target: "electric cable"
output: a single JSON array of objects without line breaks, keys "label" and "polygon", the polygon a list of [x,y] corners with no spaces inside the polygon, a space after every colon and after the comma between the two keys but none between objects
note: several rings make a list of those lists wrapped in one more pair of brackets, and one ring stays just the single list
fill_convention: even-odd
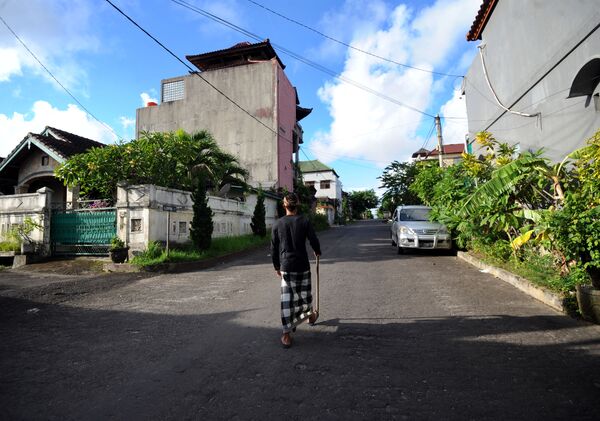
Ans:
[{"label": "electric cable", "polygon": [[[270,43],[276,48],[287,55],[340,81],[354,86],[387,101],[406,108],[434,119],[434,115],[407,104],[344,76],[339,75],[338,72],[332,70],[300,55],[282,46],[275,43]],[[251,38],[260,42],[264,41],[264,38],[207,11],[181,0],[171,0],[172,2],[226,26]]]},{"label": "electric cable", "polygon": [[236,107],[268,130],[274,134],[280,137],[293,145],[293,141],[280,134],[253,115],[225,93],[213,84],[203,77],[202,77],[200,73],[195,70],[180,58],[172,51],[130,17],[110,0],[104,0],[109,4],[136,27],[149,37],[169,54],[187,68],[190,73],[197,76]]},{"label": "electric cable", "polygon": [[288,17],[253,0],[246,0],[249,2],[268,11],[269,12],[278,16],[295,24],[311,31],[325,38],[351,49],[384,61],[400,66],[433,74],[443,76],[453,77],[455,78],[464,77],[464,75],[459,75],[433,71],[417,67],[402,63],[383,57],[362,49],[353,46],[340,40],[334,38],[298,21]]},{"label": "electric cable", "polygon": [[50,70],[46,67],[36,55],[25,43],[7,23],[1,15],[0,20],[5,26],[20,43],[28,52],[49,75],[82,109],[90,116],[107,129],[120,140],[123,138],[117,134],[112,127],[102,121],[98,118],[89,110],[58,80]]}]

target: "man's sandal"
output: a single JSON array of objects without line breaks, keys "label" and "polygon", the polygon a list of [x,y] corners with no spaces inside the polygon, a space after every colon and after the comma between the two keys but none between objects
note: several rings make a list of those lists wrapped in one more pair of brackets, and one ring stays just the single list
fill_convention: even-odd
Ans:
[{"label": "man's sandal", "polygon": [[281,338],[281,343],[284,349],[285,348],[290,348],[292,345],[292,338],[290,334],[288,333],[284,333]]},{"label": "man's sandal", "polygon": [[318,318],[319,314],[318,312],[314,312],[314,313],[310,315],[308,321],[309,325],[314,326]]}]

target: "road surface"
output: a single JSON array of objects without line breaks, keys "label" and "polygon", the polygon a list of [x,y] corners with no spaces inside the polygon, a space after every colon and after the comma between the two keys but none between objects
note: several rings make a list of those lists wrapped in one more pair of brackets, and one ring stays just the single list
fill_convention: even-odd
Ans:
[{"label": "road surface", "polygon": [[120,420],[247,419],[306,419],[507,420],[598,419],[600,415],[600,327],[560,314],[502,282],[447,254],[415,253],[398,256],[389,241],[389,226],[375,220],[336,228],[320,234],[323,251],[321,263],[321,316],[316,327],[299,326],[292,349],[283,349],[279,342],[279,285],[266,248],[214,269],[182,274],[56,275],[22,271],[0,271],[0,373],[0,419]]}]

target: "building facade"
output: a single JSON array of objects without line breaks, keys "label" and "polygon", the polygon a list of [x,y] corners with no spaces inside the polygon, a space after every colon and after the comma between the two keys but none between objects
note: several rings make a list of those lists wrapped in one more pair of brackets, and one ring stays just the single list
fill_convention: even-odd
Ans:
[{"label": "building facade", "polygon": [[569,153],[580,146],[600,128],[600,109],[598,84],[600,80],[600,9],[598,0],[579,0],[575,1],[553,0],[536,1],[484,0],[466,40],[479,42],[478,52],[466,76],[463,87],[466,99],[470,140],[474,139],[477,132],[487,130],[499,140],[517,146],[521,152],[543,148],[546,156],[555,161],[560,161]]},{"label": "building facade", "polygon": [[54,176],[54,169],[75,154],[83,153],[93,147],[105,147],[102,143],[55,128],[47,126],[40,134],[29,133],[0,164],[0,193],[5,195],[34,193],[40,189],[45,187],[52,190],[52,202],[59,207],[64,207],[66,202],[76,202],[79,193],[77,188],[68,188]]},{"label": "building facade", "polygon": [[294,171],[294,153],[297,157],[303,134],[299,121],[310,113],[310,109],[300,107],[296,90],[283,72],[285,67],[268,41],[254,44],[240,43],[228,49],[187,57],[190,62],[199,69],[198,73],[167,79],[161,81],[161,103],[138,109],[136,113],[136,133],[139,138],[141,132],[171,131],[182,129],[188,132],[203,130],[209,131],[223,150],[234,155],[243,167],[250,171],[249,183],[256,187],[293,189]]},{"label": "building facade", "polygon": [[298,165],[303,178],[304,184],[308,187],[312,187],[316,190],[315,197],[317,201],[317,212],[327,215],[329,224],[334,224],[336,216],[340,215],[342,210],[342,184],[335,170],[317,160],[300,161]]}]

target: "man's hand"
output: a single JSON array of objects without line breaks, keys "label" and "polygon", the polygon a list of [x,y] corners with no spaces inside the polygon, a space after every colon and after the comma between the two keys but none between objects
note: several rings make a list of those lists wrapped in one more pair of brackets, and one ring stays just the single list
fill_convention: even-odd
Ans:
[{"label": "man's hand", "polygon": [[276,270],[275,272],[276,272],[278,278],[281,278],[281,274],[280,270]]}]

